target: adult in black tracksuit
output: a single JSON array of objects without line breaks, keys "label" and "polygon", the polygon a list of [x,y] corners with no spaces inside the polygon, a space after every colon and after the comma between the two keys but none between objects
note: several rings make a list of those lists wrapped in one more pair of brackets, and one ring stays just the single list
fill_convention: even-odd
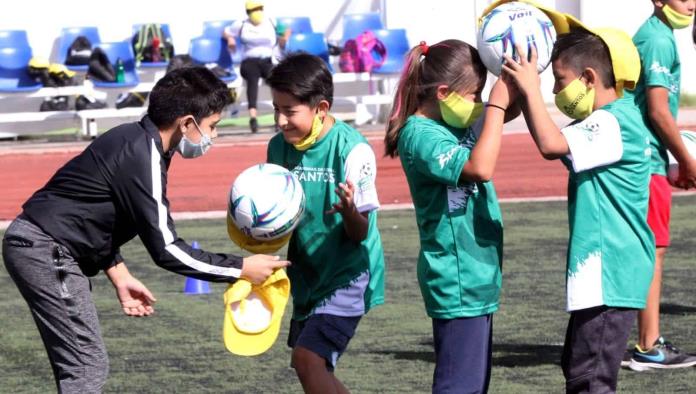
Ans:
[{"label": "adult in black tracksuit", "polygon": [[138,234],[155,263],[168,270],[187,276],[215,282],[233,282],[241,276],[256,283],[262,282],[274,269],[288,265],[274,256],[256,255],[247,258],[193,249],[176,234],[166,195],[167,171],[175,150],[187,158],[198,157],[207,151],[216,135],[215,127],[230,96],[227,87],[207,69],[198,67],[173,70],[158,82],[151,93],[148,114],[139,122],[121,125],[102,135],[63,167],[23,205],[23,212],[14,220],[5,233],[2,248],[3,258],[8,271],[29,306],[47,351],[59,392],[91,393],[100,392],[108,374],[108,359],[90,290],[89,278],[103,269],[113,284],[125,314],[139,316],[152,314],[154,298],[148,289],[128,272],[119,251],[119,247]]}]

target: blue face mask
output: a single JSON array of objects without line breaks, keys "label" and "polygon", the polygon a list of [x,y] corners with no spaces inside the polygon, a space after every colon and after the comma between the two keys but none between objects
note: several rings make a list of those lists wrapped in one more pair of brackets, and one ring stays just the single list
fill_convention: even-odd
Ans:
[{"label": "blue face mask", "polygon": [[201,135],[200,143],[194,143],[190,140],[183,134],[182,137],[177,147],[177,150],[183,158],[196,158],[201,156],[207,152],[212,145],[212,141],[210,137],[202,132],[195,119],[193,119],[194,125]]}]

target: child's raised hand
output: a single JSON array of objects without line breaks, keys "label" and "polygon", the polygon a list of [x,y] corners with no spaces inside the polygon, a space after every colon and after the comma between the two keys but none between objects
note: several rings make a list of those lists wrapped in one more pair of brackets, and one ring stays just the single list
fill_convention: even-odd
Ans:
[{"label": "child's raised hand", "polygon": [[519,54],[520,62],[518,63],[505,54],[505,62],[502,67],[503,73],[513,80],[522,95],[526,97],[531,93],[540,91],[540,77],[537,68],[537,54],[536,50],[532,45],[529,60],[526,53],[519,45],[515,45]]},{"label": "child's raised hand", "polygon": [[674,185],[682,189],[688,189],[696,187],[696,160],[689,158],[689,161],[679,162],[679,176],[677,180]]},{"label": "child's raised hand", "polygon": [[335,193],[340,197],[340,202],[333,204],[333,208],[325,213],[327,214],[331,214],[339,213],[343,216],[353,213],[356,209],[353,199],[355,189],[353,184],[350,180],[346,180],[346,183],[339,183],[338,187],[335,189]]},{"label": "child's raised hand", "polygon": [[488,102],[507,108],[516,100],[519,94],[516,84],[509,75],[503,73],[495,82],[490,92]]}]

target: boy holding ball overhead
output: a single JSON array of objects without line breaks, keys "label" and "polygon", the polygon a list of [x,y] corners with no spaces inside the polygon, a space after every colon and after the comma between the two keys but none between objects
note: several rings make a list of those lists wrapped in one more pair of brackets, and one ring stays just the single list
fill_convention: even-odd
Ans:
[{"label": "boy holding ball overhead", "polygon": [[503,71],[514,79],[523,99],[523,112],[533,138],[544,158],[561,160],[569,170],[568,193],[568,208],[570,231],[567,266],[567,309],[570,313],[561,363],[566,381],[566,392],[615,392],[622,355],[637,311],[643,309],[652,275],[654,253],[653,236],[646,220],[648,202],[649,158],[648,131],[644,125],[637,107],[629,100],[620,100],[624,87],[633,89],[640,73],[638,54],[628,35],[615,29],[588,29],[566,14],[568,30],[561,29],[551,57],[555,81],[556,106],[575,121],[561,130],[554,124],[547,110],[540,91],[534,49],[529,60],[523,55],[519,64],[508,58]]}]

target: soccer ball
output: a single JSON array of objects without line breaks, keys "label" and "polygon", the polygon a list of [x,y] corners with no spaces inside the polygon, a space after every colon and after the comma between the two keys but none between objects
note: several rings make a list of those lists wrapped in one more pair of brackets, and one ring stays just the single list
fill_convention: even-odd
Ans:
[{"label": "soccer ball", "polygon": [[281,166],[270,164],[257,164],[243,171],[235,180],[229,194],[228,215],[236,228],[244,235],[258,241],[268,241],[277,240],[287,236],[297,225],[301,219],[305,209],[305,196],[300,182],[294,174]]},{"label": "soccer ball", "polygon": [[[692,157],[696,158],[696,132],[687,130],[681,130],[680,133],[682,139],[688,151]],[[668,179],[672,185],[678,180],[679,174],[679,165],[673,155],[668,150]]]},{"label": "soccer ball", "polygon": [[482,17],[480,26],[477,36],[477,46],[480,57],[487,69],[496,76],[500,75],[504,60],[503,56],[507,54],[515,60],[519,62],[519,55],[515,45],[519,44],[528,55],[532,47],[536,48],[538,56],[537,67],[539,74],[548,66],[556,37],[556,33],[553,24],[546,14],[534,6],[520,2],[510,2],[498,6]]}]

